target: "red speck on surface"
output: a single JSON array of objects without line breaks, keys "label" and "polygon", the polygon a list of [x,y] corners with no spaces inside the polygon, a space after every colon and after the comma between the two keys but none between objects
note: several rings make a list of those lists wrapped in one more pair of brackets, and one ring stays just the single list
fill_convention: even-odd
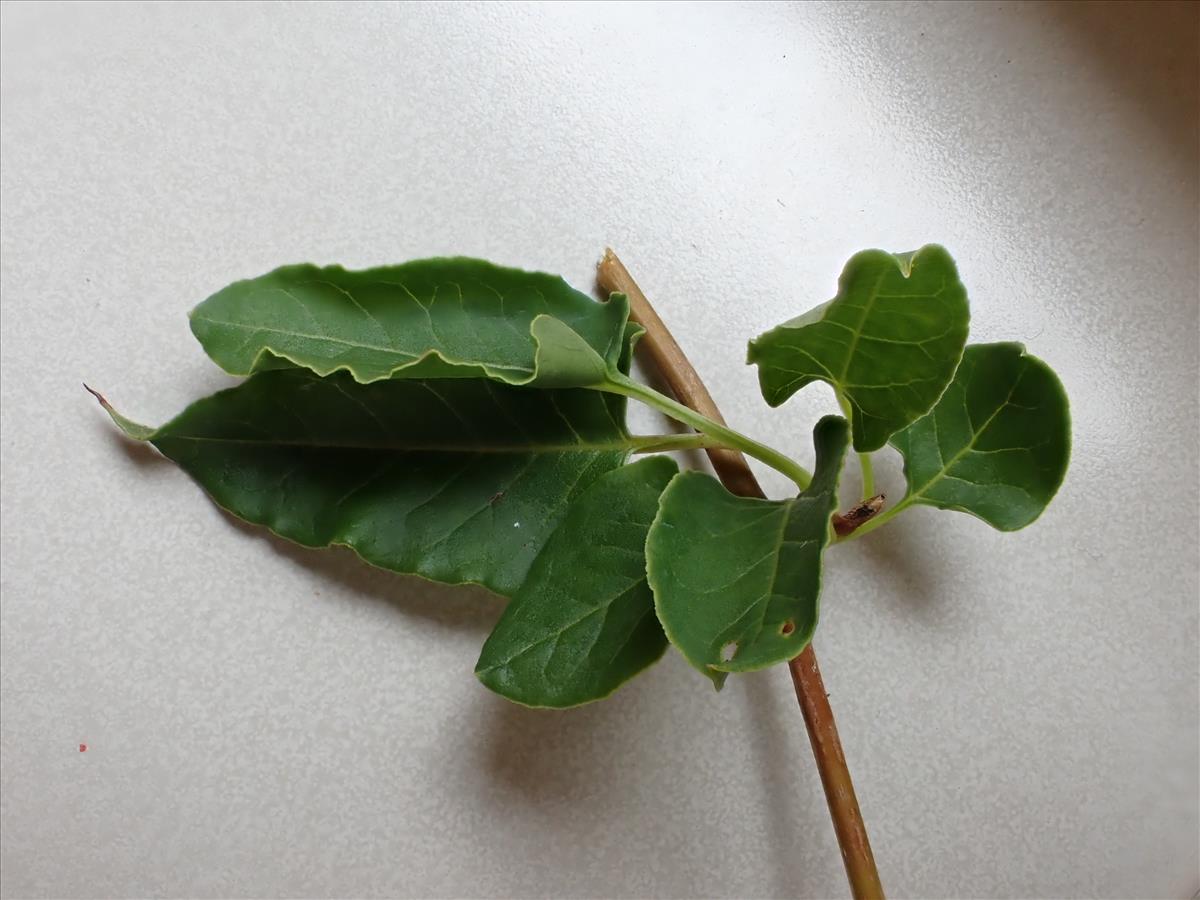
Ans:
[{"label": "red speck on surface", "polygon": [[79,743],[79,752],[82,753],[87,751],[88,747],[87,743]]}]

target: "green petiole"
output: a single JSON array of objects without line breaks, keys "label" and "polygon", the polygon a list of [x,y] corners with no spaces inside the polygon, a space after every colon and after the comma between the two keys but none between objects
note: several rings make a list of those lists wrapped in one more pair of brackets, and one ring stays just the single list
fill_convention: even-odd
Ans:
[{"label": "green petiole", "polygon": [[[875,491],[872,461],[870,453],[857,453],[862,474],[862,499],[866,500],[876,495]],[[836,394],[838,403],[844,415],[848,422],[853,422],[852,410],[848,401],[841,391],[837,391]]]},{"label": "green petiole", "polygon": [[727,448],[727,444],[723,441],[710,435],[692,432],[694,433],[656,435],[634,435],[630,437],[634,453],[651,453],[698,449]]},{"label": "green petiole", "polygon": [[864,500],[868,499],[875,496],[875,491],[873,471],[871,457],[869,453],[859,453],[858,456],[862,473],[862,495]]},{"label": "green petiole", "polygon": [[716,441],[716,445],[738,450],[775,469],[789,478],[803,490],[811,483],[812,477],[809,472],[789,457],[771,448],[704,416],[649,387],[618,373],[610,373],[609,378],[598,389],[636,399]]},{"label": "green petiole", "polygon": [[[601,389],[636,399],[695,429],[697,433],[670,435],[633,436],[634,453],[648,453],[695,449],[721,448],[738,450],[770,466],[791,479],[803,490],[812,482],[810,473],[785,455],[702,415],[645,385],[633,381],[625,376],[612,376]],[[905,497],[898,504],[862,525],[854,531],[833,541],[840,543],[874,530],[884,524],[910,505],[909,497]],[[870,453],[859,453],[862,474],[864,499],[873,497],[875,492],[872,463]],[[839,400],[849,420],[849,409],[840,395]]]}]

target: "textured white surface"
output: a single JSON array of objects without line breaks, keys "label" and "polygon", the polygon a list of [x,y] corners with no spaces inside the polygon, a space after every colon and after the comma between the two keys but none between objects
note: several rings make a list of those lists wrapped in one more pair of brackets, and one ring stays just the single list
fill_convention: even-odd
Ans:
[{"label": "textured white surface", "polygon": [[[844,895],[845,881],[799,715],[782,670],[737,679],[718,697],[674,655],[603,704],[563,714],[523,711],[487,693],[470,674],[478,647],[499,609],[487,595],[362,570],[349,555],[300,552],[227,520],[180,471],[120,442],[78,384],[86,378],[138,418],[156,423],[225,381],[193,344],[183,313],[225,282],[301,259],[361,266],[453,251],[556,272],[586,287],[601,248],[613,243],[674,329],[734,424],[777,445],[798,447],[831,398],[817,387],[770,413],[743,358],[745,339],[829,296],[844,258],[867,245],[903,251],[935,239],[954,251],[971,294],[975,340],[1021,339],[1059,371],[1074,403],[1075,462],[1057,502],[1031,530],[1004,536],[967,517],[927,510],[832,554],[818,647],[886,887],[896,896],[1191,896],[1197,881],[1197,8],[1049,5],[464,5],[4,5],[2,22],[3,886],[4,896],[693,896]],[[900,470],[889,456],[881,477],[895,493]]]}]

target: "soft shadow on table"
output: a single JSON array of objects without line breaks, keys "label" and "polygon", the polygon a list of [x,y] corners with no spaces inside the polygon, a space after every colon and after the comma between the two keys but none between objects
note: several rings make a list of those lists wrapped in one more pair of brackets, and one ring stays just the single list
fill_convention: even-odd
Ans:
[{"label": "soft shadow on table", "polygon": [[1196,50],[1200,37],[1200,6],[1192,2],[1148,2],[1144,0],[1095,0],[1091,2],[1044,2],[1038,6],[1065,37],[1094,58],[1096,76],[1107,80],[1112,86],[1130,99],[1141,115],[1162,135],[1184,177],[1194,178],[1200,147],[1200,54]]},{"label": "soft shadow on table", "polygon": [[132,440],[113,427],[110,421],[97,418],[96,431],[103,434],[108,441],[130,462],[140,468],[146,468],[169,464],[169,460],[164,457],[148,442]]},{"label": "soft shadow on table", "polygon": [[939,619],[941,604],[949,602],[938,574],[939,566],[933,560],[934,550],[927,541],[929,534],[915,521],[900,523],[899,519],[912,514],[908,509],[898,520],[833,551],[855,554],[854,565],[872,570],[877,581],[886,587],[881,592],[882,601],[895,606],[902,615],[918,616],[927,621]]},{"label": "soft shadow on table", "polygon": [[[824,798],[804,789],[804,783],[798,773],[802,767],[815,767],[804,727],[788,729],[780,718],[778,704],[772,701],[777,691],[792,691],[788,674],[783,665],[741,676],[752,734],[746,736],[755,760],[755,769],[762,774],[762,807],[764,811],[776,894],[781,897],[793,896],[804,881],[805,872],[794,869],[800,857],[795,849],[808,841],[807,830],[820,821],[820,827],[832,828],[824,814],[826,807]],[[802,715],[797,702],[794,706],[795,723],[803,723]]]},{"label": "soft shadow on table", "polygon": [[613,766],[618,746],[628,732],[621,701],[613,699],[566,710],[532,709],[489,696],[482,714],[487,722],[487,740],[481,744],[482,762],[492,778],[510,788],[525,802],[533,806],[554,807],[580,791],[582,775]]},{"label": "soft shadow on table", "polygon": [[[670,759],[644,757],[638,745],[651,742],[651,737],[639,737],[639,731],[652,728],[642,715],[649,704],[687,703],[693,691],[712,690],[697,677],[696,684],[660,683],[649,686],[655,696],[633,699],[621,696],[570,710],[536,710],[489,698],[484,706],[479,753],[480,764],[494,783],[506,789],[504,803],[520,802],[546,816],[548,828],[576,829],[581,804],[588,804],[596,785],[602,785],[605,803],[588,805],[589,816],[606,815],[606,821],[588,823],[601,829],[630,827],[627,816],[637,816],[646,800],[642,793],[648,781],[667,791],[678,789],[706,793],[712,786],[688,777],[675,778],[679,768],[687,769],[691,753],[702,752],[708,737],[703,734],[674,734],[678,755]],[[770,862],[771,896],[810,896],[798,849],[810,843],[813,828],[829,828],[824,797],[809,790],[802,770],[813,765],[800,711],[793,702],[786,670],[779,668],[737,677],[721,697],[742,727],[731,738],[744,748],[746,770],[755,773],[760,785],[752,799],[762,812],[761,828]],[[649,827],[647,853],[662,855],[674,852],[666,836]],[[795,717],[789,728],[781,715],[790,705]],[[719,823],[696,821],[695,828],[721,827]],[[676,697],[663,696],[662,691],[675,688]],[[642,779],[633,777],[634,768],[642,769]],[[787,692],[783,705],[777,692]],[[666,815],[661,809],[649,815]]]},{"label": "soft shadow on table", "polygon": [[[827,551],[826,566],[847,567],[880,586],[881,599],[903,616],[914,614],[931,621],[938,617],[940,603],[946,599],[939,574],[938,549],[930,543],[936,536],[934,517],[923,516],[918,508],[905,511],[895,521]],[[899,501],[905,492],[901,458],[889,447],[875,455],[876,489],[885,494],[885,509]],[[845,508],[847,499],[861,496],[861,482],[857,465],[850,463],[843,474],[841,494]]]}]

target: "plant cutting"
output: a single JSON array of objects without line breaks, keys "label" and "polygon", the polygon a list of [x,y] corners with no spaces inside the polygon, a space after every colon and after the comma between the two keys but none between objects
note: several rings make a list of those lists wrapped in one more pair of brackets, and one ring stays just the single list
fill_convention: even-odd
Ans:
[{"label": "plant cutting", "polygon": [[[953,260],[943,248],[930,244],[909,254],[867,250],[848,260],[832,299],[749,342],[765,402],[777,407],[814,380],[832,386],[842,414],[823,417],[812,430],[816,461],[811,472],[785,453],[727,426],[626,271],[610,256],[601,267],[601,283],[614,290],[599,303],[553,277],[464,258],[431,259],[360,271],[300,264],[227,286],[192,310],[191,330],[216,364],[245,381],[197,402],[159,428],[140,426],[96,395],[125,435],[151,444],[187,471],[222,509],[307,547],[345,545],[373,565],[446,583],[480,584],[511,600],[483,647],[474,672],[487,688],[527,706],[563,708],[605,698],[673,647],[719,690],[731,675],[790,661],[856,896],[881,893],[841,753],[818,749],[822,711],[803,670],[817,621],[824,550],[882,526],[915,504],[964,511],[1003,531],[1025,527],[1040,515],[1065,476],[1070,444],[1067,399],[1054,372],[1017,343],[967,344],[969,306]],[[907,492],[889,508],[875,492],[871,454],[887,443],[903,456]],[[624,422],[628,399],[646,404],[688,429],[634,436]],[[647,340],[675,398],[630,377],[633,349],[649,328]],[[739,454],[752,457],[791,479],[795,496],[766,500]],[[863,493],[840,515],[839,477],[851,451],[862,469]],[[666,451],[706,449],[723,480],[679,467]],[[849,805],[833,796],[843,772]]]}]

